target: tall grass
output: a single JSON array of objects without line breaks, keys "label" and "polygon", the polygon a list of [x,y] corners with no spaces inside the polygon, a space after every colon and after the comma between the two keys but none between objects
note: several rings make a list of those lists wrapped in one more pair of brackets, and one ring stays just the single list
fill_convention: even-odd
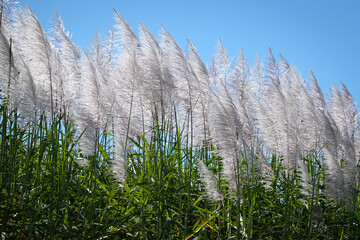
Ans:
[{"label": "tall grass", "polygon": [[97,34],[89,52],[80,51],[67,34],[60,16],[56,18],[51,34],[47,35],[31,10],[19,7],[15,12],[2,12],[0,43],[1,112],[0,175],[0,226],[2,239],[265,239],[357,239],[360,235],[359,174],[360,138],[358,109],[344,83],[339,90],[335,85],[326,100],[313,73],[309,84],[301,78],[294,67],[283,58],[279,63],[270,50],[265,69],[259,57],[253,67],[249,67],[242,51],[233,63],[220,40],[212,65],[206,68],[190,41],[186,54],[163,27],[159,41],[141,24],[139,39],[123,18],[115,12],[116,24],[103,40]]}]

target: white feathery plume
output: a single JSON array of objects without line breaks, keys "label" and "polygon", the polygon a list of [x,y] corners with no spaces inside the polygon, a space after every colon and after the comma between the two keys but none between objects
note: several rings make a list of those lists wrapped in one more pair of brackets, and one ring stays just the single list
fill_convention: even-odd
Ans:
[{"label": "white feathery plume", "polygon": [[9,42],[10,38],[13,38],[14,36],[14,31],[13,20],[8,16],[3,16],[1,23],[0,30],[2,34],[5,38],[7,43]]},{"label": "white feathery plume", "polygon": [[[115,85],[117,90],[118,114],[119,119],[117,120],[124,122],[123,126],[125,131],[124,134],[133,137],[139,137],[143,134],[145,134],[152,124],[151,111],[152,110],[150,106],[145,104],[144,91],[142,84],[143,70],[139,61],[140,55],[140,42],[126,21],[115,11],[115,18],[117,22],[115,26],[116,31],[115,34],[119,40],[119,44],[121,48],[120,54],[118,60],[118,68],[117,66],[118,73],[115,77],[117,81]],[[129,134],[125,133],[129,130]]]},{"label": "white feathery plume", "polygon": [[211,93],[210,86],[209,87],[210,82],[209,77],[210,79],[209,73],[207,69],[202,61],[198,55],[196,49],[188,39],[188,48],[187,61],[192,74],[196,79],[197,89],[200,96],[196,98],[196,102],[193,113],[193,118],[195,119],[194,126],[194,136],[201,136],[206,141],[208,141],[210,136],[209,125],[209,116],[211,99],[210,97]]},{"label": "white feathery plume", "polygon": [[21,115],[24,119],[23,125],[26,125],[28,123],[35,123],[36,121],[37,110],[37,106],[39,106],[37,94],[36,85],[30,70],[27,64],[18,55],[19,61],[16,62],[21,69],[19,76],[19,81],[21,85],[19,89],[15,89],[11,92],[13,94],[21,89],[26,89],[26,91],[22,91],[18,92],[20,97],[18,105]]},{"label": "white feathery plume", "polygon": [[[249,72],[246,61],[243,55],[240,56],[236,65],[235,69],[231,71],[230,66],[230,61],[225,50],[220,41],[218,45],[218,50],[214,67],[214,76],[216,77],[214,90],[211,117],[212,136],[214,137],[214,142],[218,144],[220,148],[220,154],[223,158],[223,174],[229,183],[230,187],[235,190],[240,187],[238,182],[241,174],[240,157],[245,157],[251,168],[253,164],[256,169],[265,173],[270,169],[265,166],[262,170],[262,166],[264,159],[258,160],[254,153],[254,146],[249,146],[249,143],[254,145],[254,140],[252,136],[256,130],[249,112],[250,111],[249,102],[252,97],[249,84],[250,79],[248,75]],[[228,88],[228,84],[231,84],[234,93],[232,95]],[[241,150],[243,156],[239,156]],[[236,173],[239,176],[235,177]]]},{"label": "white feathery plume", "polygon": [[100,66],[104,63],[102,63],[103,57],[103,53],[101,49],[102,49],[100,36],[99,33],[100,32],[96,32],[93,38],[92,43],[89,47],[89,51],[90,51],[89,55],[92,59],[96,65]]},{"label": "white feathery plume", "polygon": [[115,35],[119,38],[120,44],[128,46],[131,45],[135,45],[136,48],[139,43],[139,42],[136,35],[131,28],[124,18],[116,11],[114,9],[115,15],[115,21],[118,23],[114,26],[116,30]]},{"label": "white feathery plume", "polygon": [[58,95],[56,95],[58,92],[56,88],[59,84],[59,67],[60,69],[58,58],[48,37],[45,33],[39,21],[29,8],[26,9],[20,6],[20,11],[16,16],[16,20],[14,24],[16,29],[14,38],[18,39],[14,42],[14,46],[30,69],[34,80],[37,86],[37,96],[39,100],[37,108],[40,112],[51,113],[55,112],[60,100]]},{"label": "white feathery plume", "polygon": [[[101,96],[100,103],[101,101],[101,106],[100,110],[101,114],[101,127],[105,129],[111,123],[113,115],[115,104],[116,98],[115,87],[114,89],[115,84],[113,76],[113,70],[112,66],[113,64],[112,53],[113,49],[111,48],[105,47],[103,42],[102,42],[98,33],[96,33],[92,44],[90,47],[90,55],[88,55],[92,60],[93,69],[96,74],[97,84],[99,88]],[[112,41],[112,37],[110,36],[108,41]]]},{"label": "white feathery plume", "polygon": [[1,5],[1,9],[0,22],[1,31],[5,36],[9,37],[13,37],[12,34],[13,29],[12,28],[12,23],[13,21],[12,16],[17,10],[16,5],[17,7],[18,2],[15,0],[2,0],[0,4]]},{"label": "white feathery plume", "polygon": [[[280,74],[284,74],[285,73],[289,70],[291,66],[289,62],[281,55],[283,54],[280,54],[280,58],[281,60],[279,70]],[[269,58],[274,58],[273,56]],[[270,50],[271,52],[271,49]]]},{"label": "white feathery plume", "polygon": [[316,79],[315,74],[311,71],[311,82],[309,92],[314,104],[316,110],[316,114],[319,120],[319,129],[320,141],[319,145],[323,147],[324,159],[324,167],[326,174],[325,182],[326,184],[326,194],[330,197],[336,200],[343,200],[345,197],[345,182],[343,170],[341,168],[339,159],[341,155],[342,137],[340,131],[337,126],[334,120],[328,111],[327,105],[322,91]]},{"label": "white feathery plume", "polygon": [[256,103],[255,97],[252,91],[250,71],[242,49],[239,55],[236,63],[229,74],[230,81],[228,82],[229,90],[238,111],[239,117],[241,124],[242,139],[243,143],[241,143],[246,160],[250,169],[252,169],[251,174],[254,174],[253,170],[260,174],[263,173],[269,173],[271,176],[271,169],[266,159],[256,157],[255,153],[259,153],[262,149],[259,141],[256,137],[256,127],[255,120],[256,116],[255,114],[256,108],[254,107]]},{"label": "white feathery plume", "polygon": [[[21,112],[22,117],[19,122],[23,128],[28,123],[35,122],[36,112],[36,108],[38,105],[36,86],[35,82],[29,68],[23,60],[16,48],[10,45],[14,40],[14,30],[8,15],[3,16],[0,34],[0,60],[2,63],[0,67],[0,78],[1,79],[0,87],[3,92],[0,94],[6,94],[2,97],[9,97],[10,104]],[[6,33],[10,35],[3,35]]]},{"label": "white feathery plume", "polygon": [[323,140],[322,141],[324,155],[324,168],[327,175],[326,176],[325,180],[327,187],[326,193],[331,197],[335,199],[344,198],[344,185],[345,181],[344,177],[344,173],[340,166],[340,161],[342,149],[342,138],[339,130],[335,123],[330,115],[324,113],[320,115],[321,126],[322,130],[321,135]]},{"label": "white feathery plume", "polygon": [[[95,127],[97,127],[95,123],[91,121],[91,119],[86,117],[88,113],[83,109],[79,108],[78,108],[77,112],[78,116],[76,116],[77,130],[77,134],[80,136],[79,141],[79,146],[81,150],[82,153],[86,156],[93,156],[96,154],[97,138],[98,129]],[[84,163],[78,162],[82,165],[87,165],[87,161],[84,160]]]},{"label": "white feathery plume", "polygon": [[140,49],[139,64],[142,68],[142,72],[141,83],[143,87],[144,93],[147,98],[149,102],[150,106],[154,106],[157,110],[157,114],[162,119],[165,115],[169,109],[169,101],[171,102],[174,86],[169,75],[169,72],[165,63],[164,62],[164,57],[161,49],[156,39],[155,38],[144,25],[140,24]]},{"label": "white feathery plume", "polygon": [[162,27],[161,32],[161,41],[160,46],[162,50],[164,57],[173,79],[176,89],[178,93],[178,97],[187,105],[191,105],[188,103],[197,96],[199,90],[195,91],[194,87],[198,86],[198,82],[196,78],[192,75],[192,71],[191,67],[188,63],[183,51],[178,45],[172,36],[168,33],[164,27]]},{"label": "white feathery plume", "polygon": [[319,85],[313,72],[311,72],[311,77],[310,79],[311,83],[309,89],[309,93],[315,107],[317,116],[320,122],[319,126],[320,136],[321,141],[319,145],[326,146],[331,153],[334,158],[337,158],[341,140],[341,134],[335,122],[328,111],[327,105],[322,91]]},{"label": "white feathery plume", "polygon": [[341,92],[346,109],[348,122],[349,126],[348,130],[348,134],[351,140],[352,141],[356,140],[354,138],[356,130],[359,128],[359,121],[360,117],[357,104],[355,103],[351,94],[344,83],[342,81],[341,83]]},{"label": "white feathery plume", "polygon": [[50,93],[50,97],[52,94],[53,104],[53,110],[57,113],[63,112],[64,111],[64,107],[66,104],[65,100],[65,96],[67,95],[66,87],[63,80],[61,76],[61,69],[63,68],[60,56],[54,47],[52,47],[52,54],[51,71],[50,88],[52,88],[53,93]]},{"label": "white feathery plume", "polygon": [[117,127],[123,127],[123,134],[133,137],[138,137],[147,131],[151,125],[151,113],[144,104],[144,100],[142,94],[140,82],[141,73],[141,69],[136,58],[137,50],[131,46],[124,47],[120,55],[118,73],[114,76],[117,81],[115,85],[116,89],[116,111],[115,122],[117,122]]},{"label": "white feathery plume", "polygon": [[293,65],[289,67],[286,77],[291,79],[289,87],[290,87],[289,92],[288,99],[289,103],[293,103],[293,108],[290,108],[292,114],[290,115],[291,119],[290,121],[293,125],[293,129],[297,129],[295,133],[297,134],[299,148],[302,155],[306,155],[311,154],[319,147],[320,135],[319,125],[320,123],[318,117],[316,113],[316,108],[310,95],[306,88],[304,80],[299,76],[294,66]]},{"label": "white feathery plume", "polygon": [[345,197],[345,182],[344,175],[339,162],[329,150],[331,150],[326,146],[323,148],[325,169],[327,175],[325,180],[326,186],[325,193],[330,197],[335,200],[343,200]]},{"label": "white feathery plume", "polygon": [[139,67],[137,58],[139,41],[126,21],[115,11],[115,19],[117,23],[114,27],[115,31],[114,34],[118,45],[121,50],[117,59],[117,72],[114,74],[116,94],[114,124],[114,141],[115,145],[114,154],[114,160],[112,163],[112,170],[115,177],[118,182],[123,182],[126,178],[126,167],[127,159],[126,155],[129,141],[129,137],[138,137],[145,131],[144,126],[144,108],[140,94],[140,89],[139,81],[141,68]]},{"label": "white feathery plume", "polygon": [[[196,75],[196,74],[187,61],[182,51],[173,38],[164,28],[162,28],[161,41],[160,45],[163,51],[171,75],[174,79],[174,83],[176,87],[176,105],[184,106],[184,110],[178,107],[178,117],[180,113],[189,114],[191,117],[191,126],[189,134],[194,145],[198,145],[204,140],[206,141],[208,136],[207,125],[208,120],[205,108],[205,95],[201,90],[201,84]],[[220,201],[224,198],[218,188],[215,176],[210,172],[202,161],[197,160],[201,176],[204,182],[207,196],[213,201]]]},{"label": "white feathery plume", "polygon": [[238,139],[240,132],[240,124],[236,115],[236,110],[233,104],[232,100],[228,94],[225,86],[221,85],[220,87],[223,95],[226,96],[218,97],[222,93],[213,94],[213,99],[212,110],[210,114],[210,123],[211,131],[214,142],[218,145],[219,149],[219,153],[222,158],[222,174],[228,183],[231,190],[237,191],[238,186],[235,174],[235,169],[240,170],[239,166],[236,165],[240,161],[238,152],[239,150],[237,145]]},{"label": "white feathery plume", "polygon": [[324,111],[326,107],[326,103],[325,100],[324,95],[319,85],[314,72],[312,71],[311,71],[309,92],[310,95],[313,100],[315,106],[321,110],[323,110]]},{"label": "white feathery plume", "polygon": [[298,74],[293,65],[292,64],[284,75],[284,95],[287,101],[288,115],[289,119],[288,120],[289,130],[288,134],[290,135],[288,144],[290,145],[289,149],[293,155],[292,157],[296,158],[296,166],[298,166],[303,180],[305,184],[310,181],[309,175],[306,167],[301,159],[302,156],[312,155],[319,146],[320,133],[319,132],[318,126],[320,122],[316,114],[316,109],[302,79]]},{"label": "white feathery plume", "polygon": [[280,152],[279,151],[280,146],[279,145],[281,137],[279,129],[276,126],[275,118],[275,114],[272,111],[271,105],[266,101],[267,99],[265,101],[261,101],[256,98],[257,102],[256,106],[257,110],[256,109],[257,123],[257,128],[261,131],[257,134],[259,134],[266,147],[276,152]]},{"label": "white feathery plume", "polygon": [[358,164],[358,160],[356,158],[356,154],[355,150],[354,143],[348,136],[344,136],[343,143],[343,168],[345,184],[345,192],[346,190],[345,200],[351,207],[355,207],[355,205],[353,205],[357,200],[357,191],[356,186],[358,186],[359,180],[359,170],[357,164]]},{"label": "white feathery plume", "polygon": [[236,96],[242,102],[246,101],[248,97],[248,95],[250,91],[249,82],[250,84],[250,72],[249,67],[245,58],[243,49],[241,49],[241,50],[238,57],[234,67],[232,69],[229,74],[229,85],[233,90],[235,92],[231,93]]},{"label": "white feathery plume", "polygon": [[[258,96],[258,104],[254,105],[259,109],[256,111],[257,117],[258,128],[260,131],[260,135],[268,149],[271,149],[274,153],[278,154],[283,153],[282,149],[281,149],[283,145],[282,141],[286,141],[287,138],[286,133],[288,127],[287,123],[288,113],[287,113],[285,96],[283,95],[282,90],[280,84],[280,71],[276,60],[272,54],[271,49],[269,49],[269,60],[267,64],[267,71],[265,76],[267,80],[268,84],[266,91],[262,91]],[[285,162],[285,167],[290,168],[289,163]]]},{"label": "white feathery plume", "polygon": [[[350,111],[356,114],[353,114],[353,134],[352,139],[354,143],[355,152],[358,168],[360,165],[360,114],[358,111],[358,106],[356,102],[354,102],[350,93],[344,84],[342,84],[344,89],[343,90],[345,96],[349,96],[347,98],[349,101],[348,106],[353,109]],[[356,185],[359,186],[360,180],[360,170],[358,170],[356,176]]]},{"label": "white feathery plume", "polygon": [[195,48],[189,39],[187,40],[188,44],[188,51],[187,60],[189,64],[194,72],[197,78],[200,83],[202,91],[205,93],[209,93],[210,89],[209,90],[209,85],[210,83],[208,70],[199,56]]},{"label": "white feathery plume", "polygon": [[2,24],[4,20],[14,9],[19,2],[15,0],[2,0],[0,4],[1,6],[0,24]]},{"label": "white feathery plume", "polygon": [[342,88],[340,91],[335,84],[333,86],[329,93],[330,94],[328,107],[330,113],[340,130],[342,135],[346,135],[350,138],[354,138],[353,137],[356,121],[358,117],[357,111],[354,105],[353,100],[351,95],[344,85],[342,83]]},{"label": "white feathery plume", "polygon": [[229,74],[229,86],[232,91],[232,95],[237,98],[240,102],[244,103],[248,101],[250,90],[251,92],[250,83],[250,71],[246,60],[244,54],[243,50],[241,50],[238,57],[234,67],[232,69]]},{"label": "white feathery plume", "polygon": [[[265,145],[270,149],[276,153],[284,154],[283,147],[288,146],[286,143],[289,137],[287,134],[289,126],[287,125],[288,114],[286,106],[286,101],[285,97],[282,92],[280,85],[280,81],[281,80],[277,81],[279,77],[273,76],[269,78],[269,90],[261,95],[261,99],[257,113],[258,127],[261,131],[261,135],[264,140]],[[285,168],[291,168],[294,164],[288,163],[289,159],[286,159],[285,164]],[[285,155],[284,158],[288,158]]]},{"label": "white feathery plume", "polygon": [[280,152],[280,144],[282,137],[281,132],[277,126],[276,128],[275,116],[272,110],[272,106],[267,101],[268,97],[265,100],[261,97],[262,102],[258,97],[253,96],[252,100],[255,110],[256,118],[256,122],[257,132],[259,144],[261,144],[262,148],[259,147],[258,152],[261,162],[261,172],[265,182],[267,186],[273,178],[273,173],[271,168],[265,156],[264,151],[272,150],[270,151],[277,154],[281,153]]},{"label": "white feathery plume", "polygon": [[94,155],[96,150],[97,133],[103,126],[104,122],[104,118],[107,119],[107,117],[103,115],[102,110],[104,109],[103,102],[103,95],[106,94],[102,86],[101,74],[100,74],[96,64],[90,56],[84,51],[84,57],[82,58],[81,67],[83,86],[81,97],[78,101],[77,108],[77,114],[76,118],[78,126],[78,134],[84,134],[80,139],[79,145],[82,151],[85,155]]},{"label": "white feathery plume", "polygon": [[338,127],[343,139],[348,140],[353,143],[354,141],[354,136],[359,124],[359,114],[356,106],[353,101],[353,99],[350,93],[342,82],[342,89],[340,90],[334,85],[332,89],[330,90],[330,94],[328,106],[329,112],[333,119],[335,123]]},{"label": "white feathery plume", "polygon": [[253,66],[250,71],[250,78],[252,90],[256,97],[260,97],[261,93],[263,93],[265,86],[265,75],[263,69],[263,64],[260,58],[259,54],[257,54],[256,57],[255,62]]},{"label": "white feathery plume", "polygon": [[240,169],[240,164],[239,153],[240,149],[238,144],[242,145],[243,136],[242,135],[242,128],[239,117],[238,111],[235,105],[226,85],[228,75],[230,68],[229,58],[228,58],[227,53],[220,40],[218,43],[218,50],[215,57],[216,63],[214,66],[213,73],[216,78],[215,83],[215,88],[213,89],[211,97],[212,101],[210,116],[210,124],[212,136],[214,138],[214,142],[219,146],[219,152],[222,159],[222,167],[223,169],[222,174],[227,181],[230,189],[237,191],[240,186],[238,184],[235,172],[239,173]]},{"label": "white feathery plume", "polygon": [[[360,166],[360,126],[358,125],[356,129],[355,128],[354,144],[355,154],[357,162],[357,169],[359,169]],[[355,181],[356,186],[359,186],[360,182],[360,174],[359,170],[357,171],[356,176],[356,183]],[[357,123],[359,124],[359,122]]]},{"label": "white feathery plume", "polygon": [[197,165],[200,169],[200,174],[204,184],[206,191],[205,191],[207,196],[210,200],[215,202],[219,201],[223,201],[224,197],[219,188],[216,177],[215,176],[207,167],[201,160],[197,160]]},{"label": "white feathery plume", "polygon": [[186,123],[186,119],[190,119],[189,135],[190,135],[193,141],[193,145],[200,145],[208,136],[206,125],[208,121],[205,107],[206,105],[206,99],[204,94],[201,89],[201,84],[190,64],[188,62],[183,52],[169,33],[163,28],[161,35],[161,47],[163,51],[165,60],[167,62],[169,71],[176,90],[174,96],[173,100],[177,110],[177,116],[182,124]]},{"label": "white feathery plume", "polygon": [[59,13],[57,11],[56,16],[52,30],[52,38],[55,46],[61,59],[61,87],[63,90],[62,102],[64,103],[63,110],[73,116],[74,114],[74,106],[76,99],[80,97],[81,90],[81,79],[80,60],[81,56],[79,48],[71,41],[71,37],[69,33],[65,29],[63,22]]},{"label": "white feathery plume", "polygon": [[[91,45],[90,46],[90,51],[89,55],[92,59],[94,64],[96,65],[99,72],[102,76],[102,80],[106,85],[111,77],[112,63],[112,46],[108,47],[108,44],[104,43],[100,36],[98,32],[96,32],[94,36],[94,38]],[[112,33],[110,30],[110,36],[106,39],[111,42],[112,39],[111,34]]]},{"label": "white feathery plume", "polygon": [[239,111],[239,117],[242,124],[242,130],[245,141],[251,144],[255,142],[254,135],[255,130],[253,121],[252,120],[251,112],[252,112],[250,100],[252,95],[250,83],[250,73],[247,62],[244,56],[243,50],[242,50],[233,69],[229,72],[229,82],[228,84],[230,93],[233,98],[233,100],[237,107]]},{"label": "white feathery plume", "polygon": [[102,45],[103,51],[103,60],[106,77],[104,78],[108,79],[112,77],[111,75],[113,71],[114,68],[116,68],[116,65],[119,55],[120,44],[117,38],[117,34],[114,26],[111,27],[111,28],[106,34],[103,41],[103,47]]},{"label": "white feathery plume", "polygon": [[342,147],[341,156],[343,163],[343,168],[345,184],[345,201],[351,204],[351,201],[355,201],[356,197],[356,190],[354,185],[359,182],[358,177],[359,172],[357,168],[358,161],[356,158],[356,152],[355,148],[354,135],[358,126],[359,122],[359,118],[357,110],[350,93],[344,84],[342,84],[342,89],[340,90],[334,85],[330,92],[329,105],[329,111],[340,131],[341,135],[341,145]]},{"label": "white feathery plume", "polygon": [[111,169],[116,180],[121,183],[125,181],[127,176],[126,172],[127,156],[126,154],[127,150],[126,141],[128,141],[124,135],[123,130],[122,132],[120,127],[120,130],[117,125],[117,123],[115,123],[115,127],[116,129],[114,133],[114,139],[115,147],[114,152],[114,161],[112,161]]},{"label": "white feathery plume", "polygon": [[107,90],[103,72],[99,69],[102,67],[98,65],[97,58],[101,53],[97,51],[96,46],[97,42],[95,40],[95,49],[92,56],[91,56],[84,51],[80,64],[81,68],[81,75],[82,87],[80,97],[76,102],[77,105],[75,117],[77,121],[78,134],[83,134],[79,140],[79,145],[83,154],[87,156],[92,156],[96,154],[98,136],[99,132],[105,128],[109,122],[109,102],[105,101],[108,99],[104,96],[109,93]]},{"label": "white feathery plume", "polygon": [[[344,138],[344,145],[345,159],[348,161],[344,161],[345,180],[347,184],[348,188],[348,194],[349,202],[353,201],[355,203],[357,198],[356,187],[359,183],[359,173],[360,173],[358,165],[359,161],[359,158],[357,158],[356,139],[356,135],[359,130],[359,115],[358,108],[345,84],[341,82],[341,93],[346,109],[345,111],[347,116],[349,126],[348,127],[348,131]],[[356,205],[352,205],[353,208]]]},{"label": "white feathery plume", "polygon": [[[103,39],[101,39],[99,34],[97,31],[94,37],[92,44],[90,46],[90,55],[97,67],[101,75],[105,85],[112,86],[113,82],[112,81],[113,70],[115,66],[117,51],[118,44],[116,39],[116,35],[113,26],[107,33]],[[108,89],[112,91],[112,87]]]},{"label": "white feathery plume", "polygon": [[[0,91],[1,89],[0,95],[4,100],[10,92],[7,91],[11,91],[8,87],[12,88],[12,85],[16,85],[18,84],[16,79],[17,71],[15,67],[14,62],[13,50],[12,50],[9,42],[13,40],[8,39],[0,30],[0,63],[1,61],[0,70]],[[13,88],[16,89],[16,87]]]},{"label": "white feathery plume", "polygon": [[266,146],[284,157],[284,165],[287,170],[296,168],[300,171],[305,189],[310,180],[308,172],[301,158],[302,155],[311,152],[316,148],[318,141],[318,136],[316,128],[317,118],[315,112],[315,108],[301,78],[298,75],[293,66],[289,66],[285,60],[283,60],[284,71],[281,76],[277,63],[270,49],[270,54],[268,66],[269,91],[262,95],[260,103],[258,107],[258,126],[265,142]]},{"label": "white feathery plume", "polygon": [[213,71],[213,76],[215,76],[214,81],[215,79],[214,84],[215,88],[219,86],[219,84],[226,84],[227,81],[229,81],[229,75],[231,67],[232,61],[228,56],[227,52],[220,39],[217,42],[217,48],[215,58],[215,63]]},{"label": "white feathery plume", "polygon": [[104,117],[102,114],[102,109],[104,109],[103,104],[103,97],[106,93],[102,87],[103,80],[101,79],[102,75],[100,74],[96,64],[90,56],[84,51],[84,56],[82,59],[82,64],[81,69],[82,73],[83,89],[82,99],[81,103],[83,107],[89,114],[89,116],[94,123],[100,128],[103,122],[100,119]]},{"label": "white feathery plume", "polygon": [[182,109],[178,109],[178,114],[185,113],[184,115],[192,110],[193,106],[193,102],[196,99],[194,83],[196,79],[191,75],[187,61],[181,48],[177,44],[171,35],[162,27],[160,35],[161,39],[160,45],[163,55],[163,61],[169,71],[171,80],[174,84],[175,89],[175,93],[172,99],[174,105],[178,108],[184,108]]},{"label": "white feathery plume", "polygon": [[312,138],[305,135],[309,132],[312,133],[313,126],[316,126],[316,119],[311,117],[311,110],[307,111],[310,105],[307,97],[307,93],[300,78],[297,74],[293,66],[291,66],[285,73],[283,79],[281,89],[285,99],[285,103],[283,107],[286,112],[286,131],[282,134],[286,137],[283,146],[282,151],[285,161],[290,163],[289,167],[298,169],[305,186],[309,181],[309,174],[305,165],[301,158],[302,156],[306,154],[314,148],[312,144],[308,147],[303,144],[311,143]]},{"label": "white feathery plume", "polygon": [[269,48],[269,53],[268,60],[266,66],[266,75],[265,77],[275,85],[280,85],[280,71],[278,63],[273,55],[271,48]]},{"label": "white feathery plume", "polygon": [[[250,70],[250,75],[249,77],[251,93],[249,95],[249,102],[248,106],[250,114],[247,114],[252,118],[254,118],[252,125],[253,125],[255,137],[255,144],[257,147],[256,151],[260,159],[260,166],[261,174],[265,182],[265,186],[269,186],[270,183],[274,175],[267,159],[264,153],[263,140],[259,135],[258,123],[256,120],[258,116],[257,110],[261,109],[262,113],[265,114],[263,120],[264,120],[263,124],[272,126],[272,115],[266,117],[267,113],[263,107],[264,106],[259,106],[261,97],[266,91],[268,86],[265,80],[265,74],[263,68],[263,64],[260,58],[259,54],[257,54],[254,64]],[[270,131],[275,129],[268,127]],[[274,133],[276,137],[277,133]]]}]

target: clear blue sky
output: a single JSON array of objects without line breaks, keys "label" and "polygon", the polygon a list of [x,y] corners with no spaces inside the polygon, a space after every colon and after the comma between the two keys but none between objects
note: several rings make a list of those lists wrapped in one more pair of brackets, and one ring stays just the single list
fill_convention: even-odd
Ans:
[{"label": "clear blue sky", "polygon": [[105,0],[101,1],[89,0],[20,0],[20,4],[28,4],[47,30],[51,26],[50,21],[55,14],[57,8],[63,19],[65,26],[72,34],[73,41],[81,47],[86,49],[91,42],[95,32],[104,33],[115,23],[113,19],[113,8],[117,10],[128,22],[136,33],[140,21],[155,35],[159,32],[161,24],[170,32],[181,47],[186,48],[186,38],[190,39],[197,49],[204,62],[209,63],[215,51],[216,41],[220,37],[231,56],[236,56],[242,47],[249,63],[253,63],[257,52],[265,62],[268,47],[271,47],[275,56],[282,54],[289,62],[294,64],[305,79],[308,79],[310,70],[314,71],[324,92],[334,83],[344,82],[358,103],[360,100],[360,0],[337,1],[333,0],[226,0],[219,1],[203,0]]}]

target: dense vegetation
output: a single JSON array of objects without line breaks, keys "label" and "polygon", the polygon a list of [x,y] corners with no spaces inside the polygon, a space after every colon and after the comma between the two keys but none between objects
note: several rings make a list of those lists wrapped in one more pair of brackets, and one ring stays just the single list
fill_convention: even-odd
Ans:
[{"label": "dense vegetation", "polygon": [[326,101],[313,73],[309,83],[301,78],[294,67],[283,58],[278,62],[270,50],[266,67],[258,57],[253,67],[249,67],[242,52],[234,63],[220,41],[212,64],[206,68],[190,42],[187,52],[182,51],[169,33],[162,28],[159,41],[141,24],[138,38],[123,18],[115,12],[116,23],[103,40],[97,34],[89,52],[79,49],[71,40],[58,15],[48,36],[29,8],[11,7],[3,1],[0,38],[0,86],[1,90],[0,129],[0,230],[2,239],[356,239],[360,237],[359,171],[360,145],[359,112],[344,84],[339,89],[334,85]]}]

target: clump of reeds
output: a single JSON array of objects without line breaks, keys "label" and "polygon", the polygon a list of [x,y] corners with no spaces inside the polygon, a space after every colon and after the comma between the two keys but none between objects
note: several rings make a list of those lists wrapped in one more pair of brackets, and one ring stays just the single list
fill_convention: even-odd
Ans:
[{"label": "clump of reeds", "polygon": [[[359,177],[360,137],[358,108],[346,86],[342,83],[340,89],[334,86],[326,100],[313,73],[309,82],[304,81],[295,68],[283,58],[278,62],[271,51],[264,68],[259,56],[253,67],[249,66],[242,50],[235,62],[229,57],[223,44],[219,41],[212,66],[206,67],[189,40],[186,52],[182,50],[171,35],[162,27],[159,40],[141,23],[138,37],[123,18],[115,12],[116,23],[103,39],[96,33],[89,52],[80,49],[71,40],[58,13],[48,35],[30,9],[19,7],[10,14],[1,10],[0,53],[1,122],[0,163],[0,227],[3,238],[152,238],[163,239],[180,238],[189,239],[195,236],[201,239],[301,238],[350,238],[359,236]],[[8,6],[4,0],[1,6]]]}]

